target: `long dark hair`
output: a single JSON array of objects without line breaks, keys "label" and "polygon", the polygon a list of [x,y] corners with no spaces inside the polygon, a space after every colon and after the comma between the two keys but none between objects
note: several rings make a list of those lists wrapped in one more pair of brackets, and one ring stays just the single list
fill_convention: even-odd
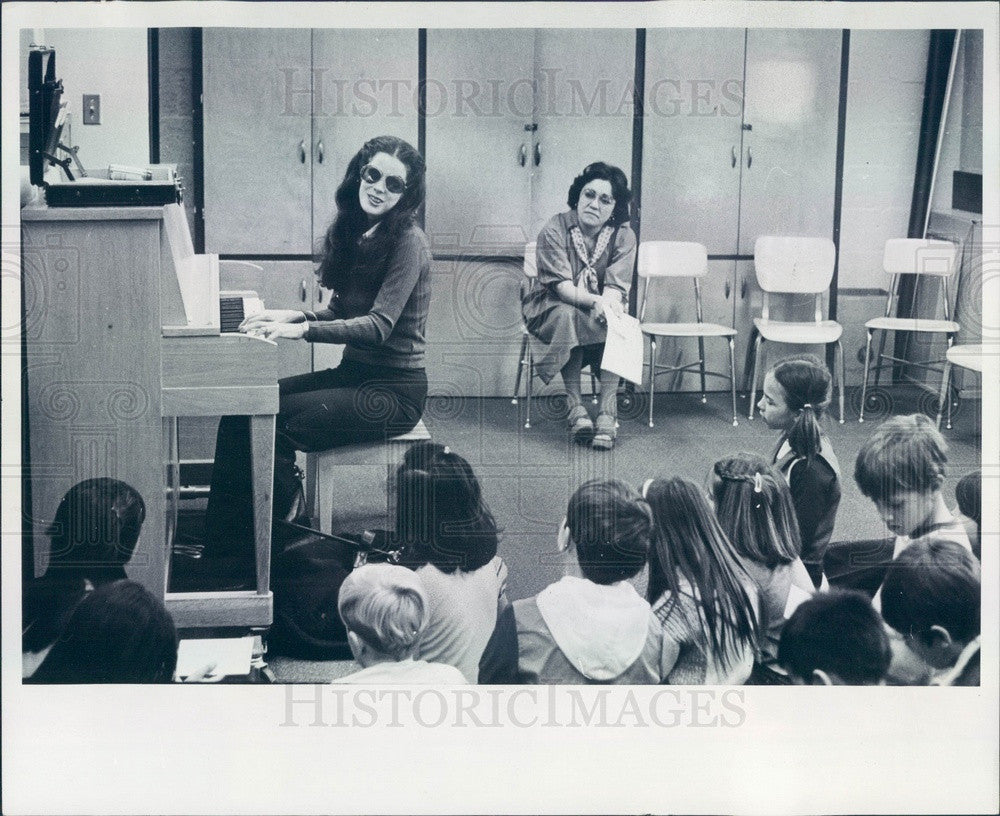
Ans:
[{"label": "long dark hair", "polygon": [[[339,291],[343,289],[358,266],[383,272],[401,234],[411,225],[425,197],[425,163],[420,153],[407,142],[394,136],[380,136],[369,140],[349,162],[344,177],[335,194],[337,215],[327,230],[322,245],[317,273],[324,287]],[[406,189],[397,204],[381,218],[379,228],[372,236],[371,240],[359,245],[359,238],[372,226],[359,202],[360,170],[378,153],[385,153],[399,159],[407,169]]]},{"label": "long dark hair", "polygon": [[831,384],[831,375],[825,364],[811,354],[781,361],[772,368],[770,373],[785,392],[788,410],[796,413],[792,426],[783,432],[782,439],[787,441],[792,451],[797,455],[811,461],[820,449],[822,432],[820,423],[830,402]]},{"label": "long dark hair", "polygon": [[497,553],[498,532],[494,517],[483,498],[480,485],[468,461],[448,448],[434,443],[419,443],[412,448],[397,474],[395,534],[398,543],[403,547],[403,563],[414,568],[429,563],[449,574],[458,570],[470,572],[488,564]]},{"label": "long dark hair", "polygon": [[716,513],[722,528],[740,556],[773,569],[780,564],[793,562],[799,556],[801,549],[799,528],[790,491],[783,477],[760,455],[743,452],[717,461],[713,468],[714,477],[713,488]]},{"label": "long dark hair", "polygon": [[133,581],[123,580],[106,584],[83,598],[70,617],[62,633],[31,679],[35,683],[162,683],[171,681],[176,667],[178,641],[173,621],[163,604],[141,585]]},{"label": "long dark hair", "polygon": [[616,166],[601,162],[596,162],[585,167],[581,174],[574,179],[568,191],[567,203],[570,208],[575,210],[579,201],[580,194],[584,186],[591,181],[596,179],[607,180],[611,185],[615,206],[608,223],[616,226],[627,223],[630,219],[630,203],[632,194],[628,187],[628,181],[623,171]]},{"label": "long dark hair", "polygon": [[[689,479],[676,477],[651,481],[645,494],[654,516],[653,546],[650,551],[650,568],[647,597],[652,605],[667,593],[668,614],[683,592],[691,594],[699,609],[699,624],[708,642],[727,667],[739,658],[744,645],[756,646],[758,623],[752,600],[746,588],[750,579],[714,514],[703,489]],[[682,587],[681,578],[686,581],[690,588]]]}]

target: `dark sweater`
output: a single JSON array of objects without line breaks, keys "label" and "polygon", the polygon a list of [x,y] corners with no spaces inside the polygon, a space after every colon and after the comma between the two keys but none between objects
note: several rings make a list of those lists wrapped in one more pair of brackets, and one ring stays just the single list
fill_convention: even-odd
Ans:
[{"label": "dark sweater", "polygon": [[331,308],[307,314],[308,328],[304,338],[311,342],[346,344],[343,359],[379,366],[399,368],[422,368],[426,343],[425,332],[430,299],[430,253],[428,241],[422,230],[414,225],[404,232],[391,256],[379,287],[373,292],[369,283],[379,270],[361,271],[343,291],[337,291],[331,302]]}]

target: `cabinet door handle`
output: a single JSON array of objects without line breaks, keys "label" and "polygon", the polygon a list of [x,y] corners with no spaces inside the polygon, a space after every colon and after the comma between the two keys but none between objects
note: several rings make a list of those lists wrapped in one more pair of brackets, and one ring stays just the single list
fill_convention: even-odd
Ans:
[{"label": "cabinet door handle", "polygon": [[540,144],[536,142],[534,146],[534,165],[537,166],[540,164],[541,159],[541,155]]},{"label": "cabinet door handle", "polygon": [[318,143],[317,147],[318,157],[318,163],[322,164],[324,160],[324,147],[322,139]]},{"label": "cabinet door handle", "polygon": [[741,299],[745,299],[747,295],[748,286],[747,279],[743,278],[741,285],[741,294],[740,292]]},{"label": "cabinet door handle", "polygon": [[747,149],[747,168],[749,169],[752,165],[752,150],[749,146]]},{"label": "cabinet door handle", "polygon": [[519,163],[521,167],[525,167],[527,160],[527,151],[525,143],[521,143],[519,150]]},{"label": "cabinet door handle", "polygon": [[308,292],[307,287],[307,283],[305,279],[302,279],[300,285],[300,298],[301,302],[305,303],[307,299]]},{"label": "cabinet door handle", "polygon": [[731,167],[735,169],[737,162],[737,157],[735,147],[734,145],[731,149]]},{"label": "cabinet door handle", "polygon": [[731,294],[731,285],[728,279],[725,283],[724,290],[725,298],[728,300]]},{"label": "cabinet door handle", "polygon": [[316,296],[315,296],[317,304],[322,304],[323,300],[323,290],[321,286],[316,286]]},{"label": "cabinet door handle", "polygon": [[300,155],[300,163],[305,163],[306,160],[305,141],[304,139],[300,141],[299,149]]}]

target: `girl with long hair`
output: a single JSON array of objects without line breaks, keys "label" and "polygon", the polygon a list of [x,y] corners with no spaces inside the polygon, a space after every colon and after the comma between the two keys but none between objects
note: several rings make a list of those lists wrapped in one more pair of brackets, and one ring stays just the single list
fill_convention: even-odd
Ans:
[{"label": "girl with long hair", "polygon": [[689,479],[675,477],[647,481],[643,493],[652,510],[654,521],[653,544],[650,551],[647,597],[667,636],[677,644],[678,658],[666,681],[675,684],[743,684],[752,670],[758,635],[757,611],[758,591],[720,525],[702,488]]},{"label": "girl with long hair", "polygon": [[[430,256],[428,240],[415,221],[425,196],[423,157],[407,142],[389,135],[367,141],[350,162],[335,197],[337,213],[324,238],[317,272],[323,285],[334,290],[327,308],[316,312],[300,310],[266,310],[244,321],[240,331],[269,339],[344,344],[343,360],[338,367],[279,380],[280,402],[276,430],[273,508],[274,520],[293,517],[300,512],[301,475],[295,465],[295,451],[321,451],[353,442],[380,439],[408,432],[421,420],[428,384],[424,367],[425,329],[430,300]],[[247,552],[253,541],[253,515],[249,480],[249,429],[246,417],[225,417],[220,424],[206,526],[209,541],[223,554]]]},{"label": "girl with long hair", "polygon": [[396,475],[395,540],[402,553],[401,562],[418,572],[428,597],[429,618],[416,655],[419,659],[456,666],[470,683],[477,683],[482,659],[500,616],[509,605],[506,592],[507,566],[497,554],[499,535],[494,517],[483,497],[480,484],[467,460],[447,447],[433,443],[419,443],[411,449]]},{"label": "girl with long hair", "polygon": [[711,491],[719,524],[742,560],[743,565],[757,586],[761,600],[761,632],[760,653],[751,682],[768,683],[786,683],[790,681],[777,665],[777,648],[784,622],[798,604],[814,594],[813,583],[800,558],[799,532],[790,491],[783,477],[760,455],[749,453],[741,453],[716,461],[711,476]]}]

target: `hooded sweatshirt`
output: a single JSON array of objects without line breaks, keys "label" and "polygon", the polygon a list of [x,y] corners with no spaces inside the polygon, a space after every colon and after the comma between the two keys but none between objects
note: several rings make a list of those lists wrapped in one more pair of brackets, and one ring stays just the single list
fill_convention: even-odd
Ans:
[{"label": "hooded sweatshirt", "polygon": [[669,672],[677,658],[679,648],[664,637],[661,625],[648,604],[627,581],[602,586],[581,577],[566,576],[534,597],[513,603],[518,636],[519,662],[519,681],[526,683],[559,684],[658,684]]}]

